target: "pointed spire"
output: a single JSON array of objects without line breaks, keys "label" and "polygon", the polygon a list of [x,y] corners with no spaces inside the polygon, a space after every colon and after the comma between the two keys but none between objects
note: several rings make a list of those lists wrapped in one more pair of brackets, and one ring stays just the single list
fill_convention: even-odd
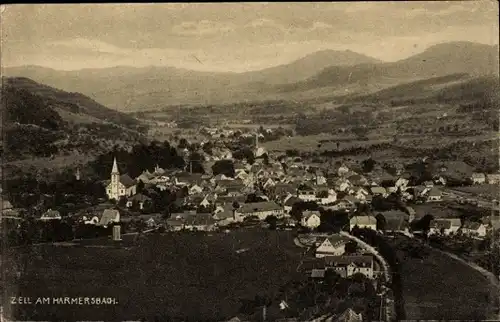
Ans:
[{"label": "pointed spire", "polygon": [[118,167],[117,164],[116,157],[115,157],[113,162],[112,173],[119,173]]}]

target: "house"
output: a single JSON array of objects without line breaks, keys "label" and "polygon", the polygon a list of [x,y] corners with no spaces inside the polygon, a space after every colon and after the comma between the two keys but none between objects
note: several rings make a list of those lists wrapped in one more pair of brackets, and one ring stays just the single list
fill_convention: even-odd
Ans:
[{"label": "house", "polygon": [[465,235],[481,237],[485,237],[486,235],[487,229],[485,224],[477,222],[465,222],[460,229],[461,233]]},{"label": "house", "polygon": [[427,188],[431,188],[434,187],[434,182],[432,181],[426,181],[422,184]]},{"label": "house", "polygon": [[324,279],[325,275],[325,269],[312,269],[310,275],[311,279],[316,280],[320,280]]},{"label": "house", "polygon": [[444,185],[442,186],[446,185],[447,181],[443,176],[436,176],[438,177],[434,177],[434,184],[439,185]]},{"label": "house", "polygon": [[324,190],[319,190],[316,196],[317,200],[319,199],[319,203],[323,205],[333,204],[337,199],[337,193],[332,189],[328,189]]},{"label": "house", "polygon": [[336,318],[333,322],[362,322],[363,320],[362,315],[361,313],[357,313],[353,310],[350,308],[348,308],[341,314],[337,317]]},{"label": "house", "polygon": [[368,279],[373,279],[374,277],[373,257],[368,255],[359,255],[355,256],[328,256],[324,257],[326,269],[331,269],[338,273],[341,277],[346,278],[359,273],[365,275]]},{"label": "house", "polygon": [[216,227],[215,220],[213,219],[211,214],[205,214],[200,213],[196,214],[193,214],[189,216],[188,217],[185,221],[184,224],[184,229],[190,230],[201,231],[211,231],[215,230]]},{"label": "house", "polygon": [[286,198],[285,197],[284,208],[285,212],[289,214],[292,209],[294,204],[297,203],[303,202],[302,200],[297,197],[290,195]]},{"label": "house", "polygon": [[146,183],[150,183],[151,179],[155,178],[154,177],[153,173],[152,175],[148,170],[144,170],[136,179],[137,183],[139,183],[141,181],[146,184]]},{"label": "house", "polygon": [[184,227],[184,221],[179,219],[171,218],[170,218],[166,220],[167,228],[171,231],[179,231],[183,229]]},{"label": "house", "polygon": [[304,201],[315,201],[316,199],[316,190],[312,187],[304,185],[300,187],[299,188],[297,194],[298,194],[298,198]]},{"label": "house", "polygon": [[146,204],[151,202],[151,198],[142,194],[139,193],[131,197],[127,200],[126,207],[130,208],[131,207],[135,204],[137,204],[138,205],[140,210],[143,210]]},{"label": "house", "polygon": [[199,204],[199,206],[205,207],[205,208],[210,206],[213,205],[217,201],[217,197],[218,197],[216,193],[208,193]]},{"label": "house", "polygon": [[364,186],[369,185],[369,181],[363,176],[358,174],[355,174],[348,177],[349,182],[356,186]]},{"label": "house", "polygon": [[295,195],[297,192],[297,188],[294,184],[284,183],[277,183],[273,188],[272,190],[273,192],[276,197],[285,196],[289,194]]},{"label": "house", "polygon": [[276,183],[272,178],[268,178],[263,185],[264,189],[268,189],[276,185]]},{"label": "house", "polygon": [[348,180],[343,178],[339,178],[334,182],[334,186],[335,190],[340,191],[345,191],[352,187],[352,183]]},{"label": "house", "polygon": [[111,179],[109,183],[106,187],[106,192],[109,199],[119,200],[121,196],[129,197],[136,194],[136,190],[137,186],[136,183],[128,174],[120,175],[117,164],[116,157],[113,162],[113,165],[111,173]]},{"label": "house", "polygon": [[499,184],[500,182],[500,173],[495,173],[491,174],[487,174],[486,176],[486,180],[488,184]]},{"label": "house", "polygon": [[379,213],[383,216],[385,220],[384,231],[394,233],[398,232],[409,233],[409,215],[402,211],[398,210],[391,210]]},{"label": "house", "polygon": [[366,228],[374,230],[376,230],[377,226],[377,221],[375,217],[367,215],[362,215],[364,216],[353,216],[350,220],[350,230],[351,230],[356,226],[359,228]]},{"label": "house", "polygon": [[226,226],[231,223],[243,221],[244,217],[237,217],[235,209],[233,209],[232,205],[227,205],[223,207],[222,211],[217,211],[217,212],[213,214],[212,218],[216,221],[218,226]]},{"label": "house", "polygon": [[365,188],[361,187],[359,187],[355,192],[355,198],[361,202],[366,202],[367,198],[367,197],[369,194],[369,193]]},{"label": "house", "polygon": [[354,208],[359,201],[355,196],[347,195],[342,200],[346,201],[352,209],[353,208]]},{"label": "house", "polygon": [[410,223],[414,221],[416,215],[416,211],[411,207],[410,206],[406,206],[405,208],[405,212],[407,213],[409,217],[408,219]]},{"label": "house", "polygon": [[317,228],[320,224],[321,223],[319,211],[304,211],[301,220],[301,225],[304,227],[313,228],[311,229]]},{"label": "house", "polygon": [[374,186],[370,188],[371,192],[373,196],[378,196],[387,197],[388,194],[387,193],[386,189],[383,187],[378,186]]},{"label": "house", "polygon": [[189,188],[188,192],[190,195],[194,194],[198,194],[202,192],[203,192],[204,188],[197,184],[195,184]]},{"label": "house", "polygon": [[12,210],[13,208],[13,207],[10,201],[3,199],[0,195],[0,204],[2,208],[2,212],[5,211]]},{"label": "house", "polygon": [[429,235],[438,235],[436,234],[449,235],[455,233],[460,229],[461,225],[461,220],[458,218],[445,218],[441,219],[435,219],[430,222],[430,228],[428,234]]},{"label": "house", "polygon": [[471,179],[474,185],[475,184],[484,184],[486,181],[486,177],[484,173],[475,173],[477,172],[473,173],[472,172]]},{"label": "house", "polygon": [[52,220],[61,220],[62,218],[59,212],[60,211],[50,209],[43,213],[39,220],[45,221]]},{"label": "house", "polygon": [[99,222],[99,218],[97,216],[93,216],[90,218],[86,218],[88,217],[84,216],[83,215],[82,220],[84,223],[85,224],[97,225]]},{"label": "house", "polygon": [[347,166],[343,165],[341,165],[337,171],[338,176],[342,177],[343,176],[350,172],[350,170]]},{"label": "house", "polygon": [[242,204],[240,208],[236,210],[236,213],[244,217],[257,216],[261,221],[272,215],[279,218],[284,216],[284,211],[283,207],[272,201],[266,201],[262,202],[246,203]]},{"label": "house", "polygon": [[99,224],[100,226],[104,226],[105,227],[112,223],[121,221],[120,220],[120,214],[118,210],[114,209],[105,209],[100,219]]},{"label": "house", "polygon": [[349,239],[340,235],[333,235],[324,239],[321,243],[316,249],[315,254],[316,258],[322,258],[326,256],[339,256],[345,253],[345,245],[348,243]]},{"label": "house", "polygon": [[410,181],[405,178],[401,177],[395,182],[394,188],[395,187],[397,192],[398,189],[402,191],[406,190],[407,186],[409,182]]},{"label": "house", "polygon": [[442,199],[442,192],[438,188],[434,187],[430,189],[427,195],[427,201],[430,202],[437,201],[441,201]]}]

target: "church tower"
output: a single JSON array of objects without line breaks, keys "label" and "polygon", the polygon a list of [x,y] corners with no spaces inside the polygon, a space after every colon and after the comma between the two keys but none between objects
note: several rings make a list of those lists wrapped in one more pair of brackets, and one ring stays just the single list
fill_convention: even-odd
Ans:
[{"label": "church tower", "polygon": [[111,195],[110,197],[117,200],[119,199],[119,187],[120,175],[117,164],[116,158],[115,156],[113,163],[113,165],[111,173]]}]

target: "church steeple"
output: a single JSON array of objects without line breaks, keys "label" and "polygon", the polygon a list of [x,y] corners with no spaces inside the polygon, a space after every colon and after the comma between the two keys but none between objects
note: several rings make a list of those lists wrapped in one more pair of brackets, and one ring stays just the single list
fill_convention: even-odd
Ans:
[{"label": "church steeple", "polygon": [[117,164],[116,158],[115,156],[113,163],[112,172],[111,171],[112,176],[114,174],[119,174],[119,172]]}]

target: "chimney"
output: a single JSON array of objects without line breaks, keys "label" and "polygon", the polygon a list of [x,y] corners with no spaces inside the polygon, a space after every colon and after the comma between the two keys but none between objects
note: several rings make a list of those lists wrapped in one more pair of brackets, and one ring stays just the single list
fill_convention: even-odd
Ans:
[{"label": "chimney", "polygon": [[265,321],[266,321],[267,317],[267,308],[264,304],[264,306],[262,310],[262,320]]}]

